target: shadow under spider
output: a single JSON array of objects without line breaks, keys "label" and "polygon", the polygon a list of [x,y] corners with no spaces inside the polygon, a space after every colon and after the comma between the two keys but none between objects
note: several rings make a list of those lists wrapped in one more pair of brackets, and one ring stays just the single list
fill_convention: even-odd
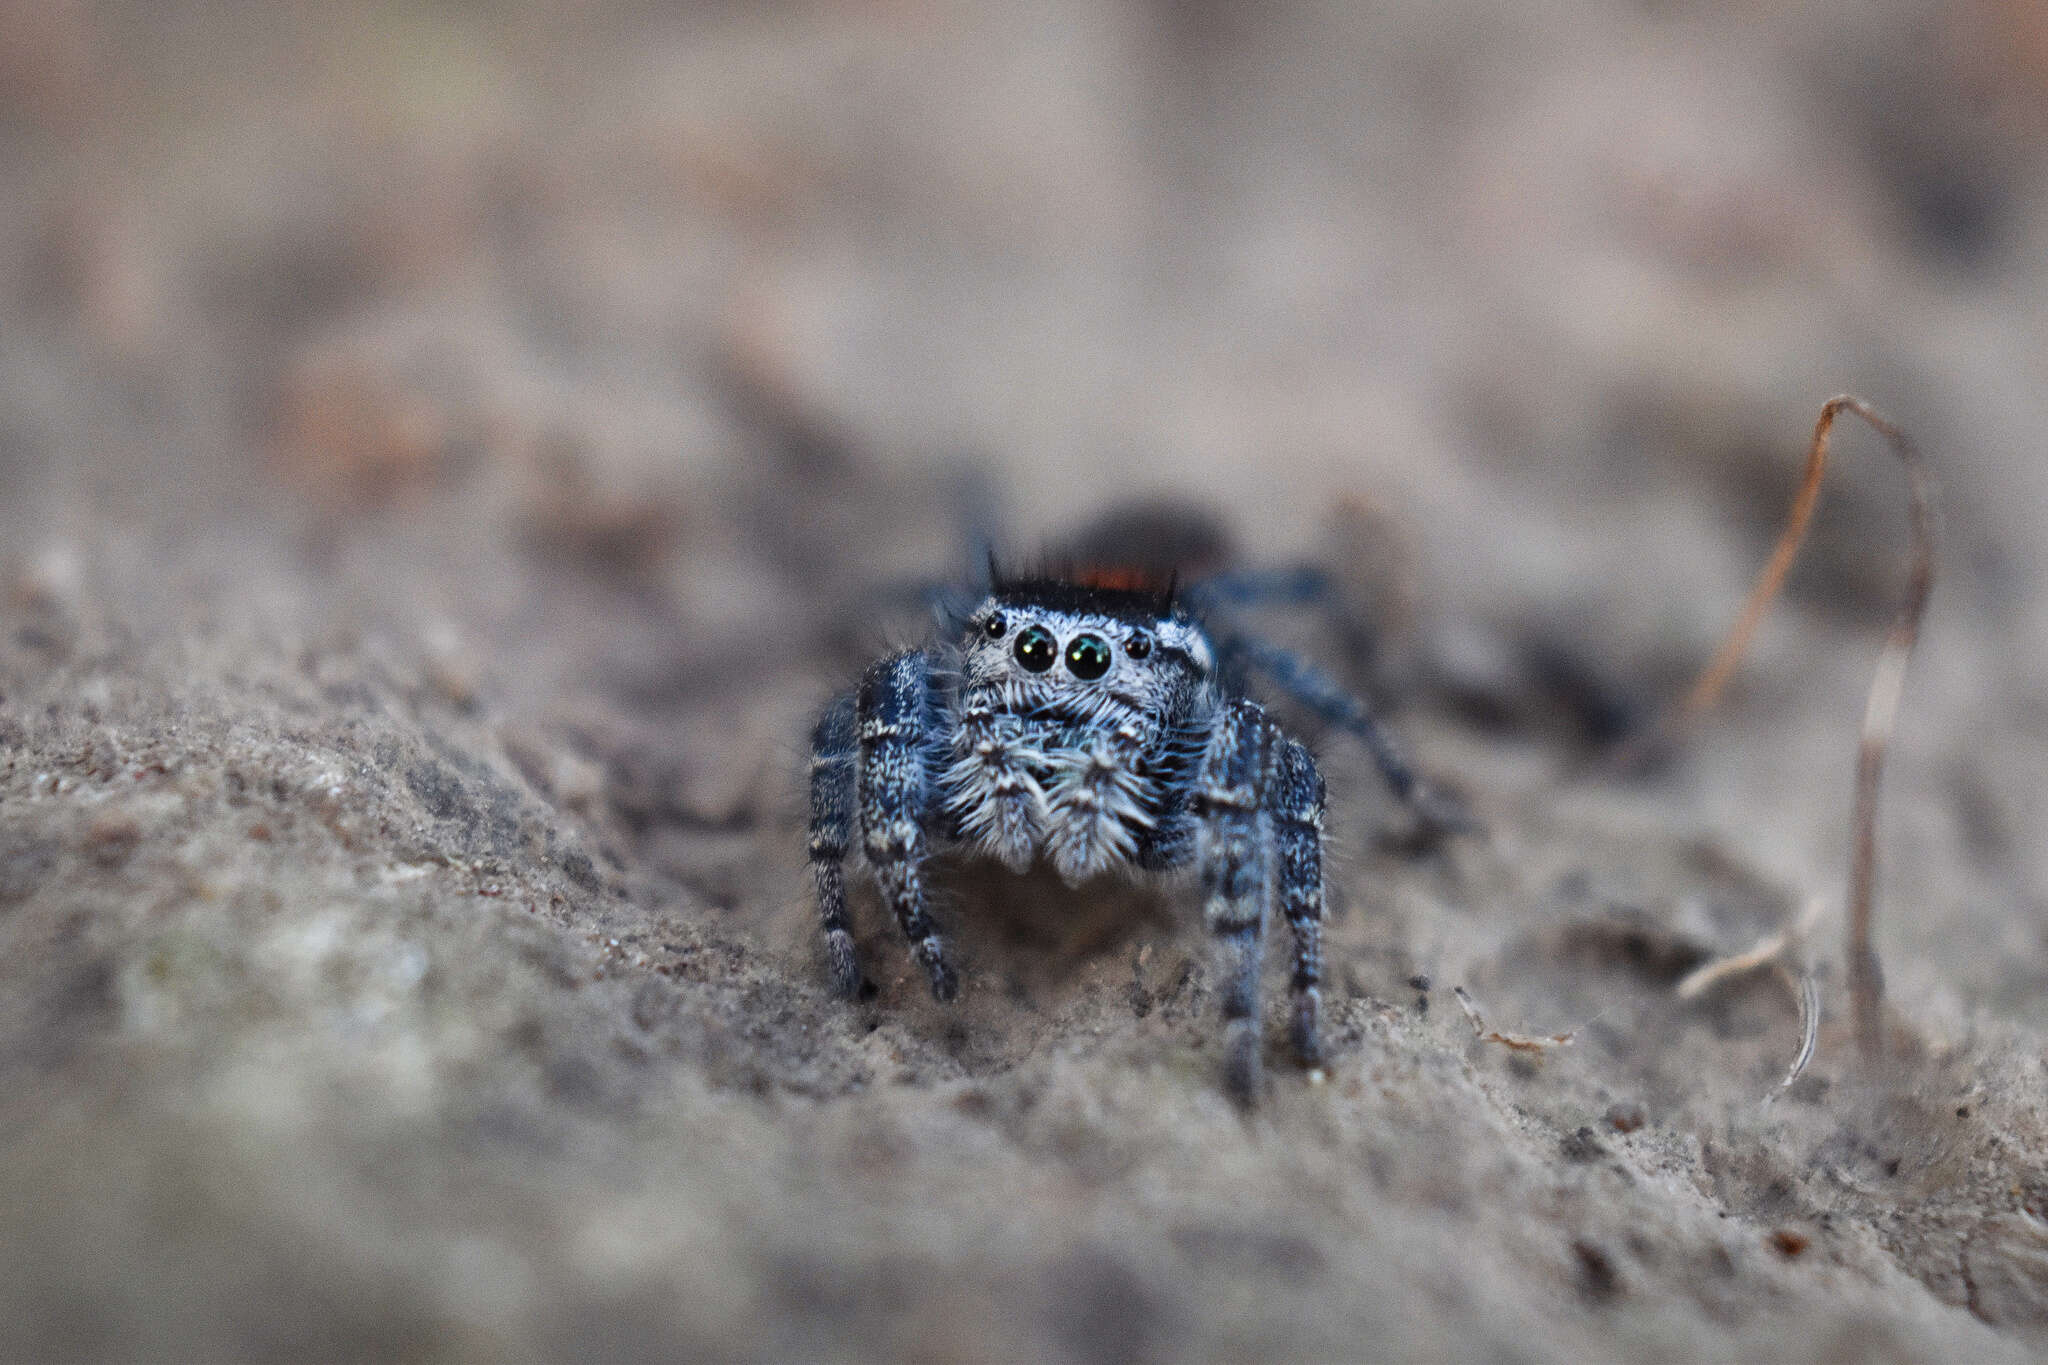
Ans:
[{"label": "shadow under spider", "polygon": [[[1106,967],[1127,976],[1129,953],[1150,944],[1162,950],[1200,927],[1199,889],[1190,878],[1151,882],[1104,875],[1071,888],[1045,867],[1019,874],[986,859],[951,851],[933,857],[930,887],[934,912],[972,979],[963,990],[961,1004],[974,1009],[984,995],[1041,1001],[1079,992]],[[854,911],[855,929],[871,986],[885,988],[908,960],[899,935],[871,885],[861,886]],[[924,995],[920,988],[906,993],[906,1002]]]}]

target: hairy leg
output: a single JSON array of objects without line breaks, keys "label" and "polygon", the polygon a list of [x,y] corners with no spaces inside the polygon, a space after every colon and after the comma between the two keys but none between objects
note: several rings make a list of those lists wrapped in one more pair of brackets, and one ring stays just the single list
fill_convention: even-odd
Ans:
[{"label": "hairy leg", "polygon": [[949,773],[949,785],[960,801],[952,813],[962,839],[979,844],[1016,873],[1028,869],[1034,857],[1046,819],[1046,797],[1029,766],[1037,754],[1016,717],[1003,712],[992,697],[969,698],[960,709],[960,737]]},{"label": "hairy leg", "polygon": [[1229,703],[1220,715],[1196,775],[1191,807],[1197,830],[1197,860],[1205,892],[1204,916],[1214,940],[1225,1041],[1225,1082],[1234,1099],[1246,1106],[1256,1101],[1260,1072],[1259,979],[1265,929],[1274,880],[1272,818],[1263,798],[1274,774],[1278,732],[1255,702],[1240,700]]},{"label": "hairy leg", "polygon": [[1229,569],[1182,588],[1181,596],[1198,611],[1247,607],[1295,606],[1323,606],[1335,601],[1335,587],[1323,571],[1307,564],[1275,568]]},{"label": "hairy leg", "polygon": [[[1328,631],[1357,666],[1370,669],[1380,653],[1380,643],[1373,625],[1348,608],[1335,581],[1324,570],[1310,563],[1291,566],[1231,569],[1209,576],[1189,586],[1182,596],[1204,617],[1250,609],[1309,609],[1322,618]],[[1219,629],[1224,636],[1239,633],[1228,629]]]},{"label": "hairy leg", "polygon": [[1278,897],[1293,932],[1295,952],[1291,986],[1292,997],[1291,1038],[1297,1057],[1306,1068],[1321,1065],[1320,1014],[1321,942],[1324,896],[1322,866],[1322,849],[1325,785],[1307,749],[1291,739],[1282,739],[1276,778],[1266,797],[1273,819]]},{"label": "hairy leg", "polygon": [[930,812],[932,776],[927,768],[932,738],[933,706],[929,659],[923,652],[912,651],[885,658],[869,668],[860,685],[857,704],[858,770],[858,810],[864,852],[917,960],[926,968],[934,997],[950,1001],[957,992],[957,980],[945,959],[943,945],[928,915],[923,870],[928,851],[925,824]]},{"label": "hairy leg", "polygon": [[823,712],[812,735],[811,748],[809,854],[832,986],[839,995],[851,997],[860,985],[860,971],[845,909],[844,859],[848,853],[855,819],[856,706],[851,692],[836,697]]},{"label": "hairy leg", "polygon": [[1317,666],[1284,649],[1247,637],[1228,637],[1218,643],[1226,659],[1253,668],[1323,720],[1353,735],[1365,746],[1393,793],[1434,833],[1464,833],[1477,827],[1464,807],[1419,778],[1402,753],[1398,743],[1365,702]]},{"label": "hairy leg", "polygon": [[1057,873],[1070,885],[1135,857],[1139,836],[1155,822],[1147,806],[1147,782],[1142,772],[1144,738],[1136,726],[1124,723],[1111,732],[1091,737],[1085,747],[1067,751],[1071,756],[1048,784],[1048,806],[1051,817],[1047,853]]}]

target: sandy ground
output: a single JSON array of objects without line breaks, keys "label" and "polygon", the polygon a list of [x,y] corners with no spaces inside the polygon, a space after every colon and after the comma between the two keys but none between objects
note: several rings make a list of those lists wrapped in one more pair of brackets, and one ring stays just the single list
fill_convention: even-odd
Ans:
[{"label": "sandy ground", "polygon": [[[0,1355],[11,1359],[2033,1359],[2048,1346],[2048,895],[2044,365],[2048,363],[2048,34],[2030,4],[1107,5],[487,6],[98,5],[0,4]],[[1187,888],[1058,884],[949,865],[939,909],[965,963],[962,1000],[932,1004],[871,897],[856,904],[873,999],[827,995],[802,860],[803,739],[816,708],[879,650],[918,638],[921,586],[961,573],[978,529],[1028,553],[1133,502],[1169,498],[1246,564],[1319,563],[1345,586],[1341,610],[1260,620],[1385,703],[1422,765],[1468,798],[1486,832],[1418,850],[1356,751],[1322,740],[1333,792],[1328,1076],[1313,1086],[1273,1043],[1264,1102],[1244,1116],[1220,1093],[1213,994]],[[1655,774],[1605,776],[1601,747],[1675,695],[1731,616],[1775,529],[1821,400],[1859,391],[1915,431],[1942,479],[1942,570],[1885,791],[1879,944],[1889,977],[1887,1065],[1861,1069],[1845,1025],[1840,912],[1861,689],[1905,574],[1903,482],[1875,439],[1848,431],[1811,548],[1724,711]],[[1796,996],[1768,970],[1680,1000],[1685,973],[1795,922],[1817,899],[1809,962],[1826,1008],[1816,1060],[1780,1094],[1800,1034]],[[1501,1029],[1570,1041],[1535,1054],[1474,1037],[1457,986]]]}]

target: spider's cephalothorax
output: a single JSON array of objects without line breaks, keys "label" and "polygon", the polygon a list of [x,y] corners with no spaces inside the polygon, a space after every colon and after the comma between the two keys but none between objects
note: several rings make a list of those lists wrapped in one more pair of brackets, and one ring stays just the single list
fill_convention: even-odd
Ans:
[{"label": "spider's cephalothorax", "polygon": [[845,913],[844,860],[854,851],[872,872],[940,1000],[953,998],[957,981],[926,909],[925,863],[937,845],[984,852],[1019,872],[1041,858],[1070,884],[1115,868],[1147,872],[1193,866],[1205,891],[1205,918],[1218,943],[1229,1085],[1240,1099],[1253,1097],[1259,1072],[1258,986],[1265,931],[1274,913],[1285,913],[1294,935],[1292,1039],[1304,1066],[1319,1063],[1324,784],[1309,753],[1228,680],[1255,667],[1325,716],[1363,735],[1399,794],[1410,798],[1415,783],[1363,706],[1314,669],[1255,641],[1217,640],[1175,594],[1095,579],[999,582],[932,645],[880,659],[822,715],[813,739],[810,850],[834,986],[854,994],[861,978]]}]

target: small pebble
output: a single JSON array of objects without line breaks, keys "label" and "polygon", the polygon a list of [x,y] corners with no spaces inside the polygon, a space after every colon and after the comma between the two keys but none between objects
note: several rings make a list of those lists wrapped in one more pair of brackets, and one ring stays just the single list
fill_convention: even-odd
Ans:
[{"label": "small pebble", "polygon": [[1600,1142],[1591,1128],[1582,1126],[1561,1140],[1560,1151],[1566,1160],[1575,1163],[1586,1163],[1595,1161],[1605,1155],[1607,1150]]},{"label": "small pebble", "polygon": [[1768,1239],[1773,1248],[1787,1259],[1796,1259],[1810,1246],[1811,1240],[1807,1235],[1791,1229],[1781,1228],[1773,1231]]},{"label": "small pebble", "polygon": [[1620,1101],[1610,1106],[1604,1116],[1605,1122],[1613,1131],[1624,1134],[1636,1131],[1645,1125],[1647,1118],[1643,1105],[1634,1101]]}]

